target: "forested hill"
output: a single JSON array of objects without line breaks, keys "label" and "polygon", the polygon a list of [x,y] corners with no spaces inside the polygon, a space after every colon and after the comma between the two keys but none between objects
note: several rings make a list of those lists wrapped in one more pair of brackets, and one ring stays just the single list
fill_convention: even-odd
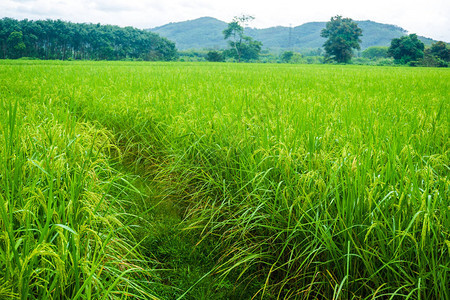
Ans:
[{"label": "forested hill", "polygon": [[[226,47],[226,43],[223,38],[222,32],[226,27],[228,23],[209,17],[204,17],[198,19],[187,21],[167,24],[163,26],[150,29],[149,30],[176,42],[177,48],[181,50],[191,49],[214,48],[222,48]],[[322,47],[325,39],[320,36],[320,32],[325,26],[326,22],[311,22],[292,28],[279,26],[263,29],[246,28],[246,34],[263,43],[263,47],[274,50],[303,49],[309,49]],[[362,50],[371,46],[388,46],[393,38],[397,38],[407,34],[406,30],[398,26],[379,23],[371,21],[356,21],[359,27],[363,30],[362,45]],[[422,37],[418,37],[427,45],[431,44],[434,40]]]},{"label": "forested hill", "polygon": [[151,32],[130,27],[122,28],[118,26],[94,24],[80,24],[55,20],[36,21],[24,20],[19,21],[11,18],[2,18],[0,22],[0,59],[11,58],[29,57],[43,59],[59,59],[114,60],[131,59],[154,60],[172,60],[178,55],[174,43]]}]

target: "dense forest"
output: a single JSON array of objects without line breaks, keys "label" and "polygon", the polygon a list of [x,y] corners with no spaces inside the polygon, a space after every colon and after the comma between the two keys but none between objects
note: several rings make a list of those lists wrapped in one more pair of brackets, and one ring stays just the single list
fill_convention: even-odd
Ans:
[{"label": "dense forest", "polygon": [[0,22],[0,59],[8,58],[13,59],[23,57],[46,59],[55,59],[66,60],[70,59],[81,60],[122,60],[126,59],[149,60],[161,60],[168,61],[177,57],[177,51],[174,43],[151,32],[130,27],[122,28],[118,26],[94,24],[82,24],[67,22],[59,20],[42,20],[34,21],[25,19],[20,21],[10,18],[2,18]]}]

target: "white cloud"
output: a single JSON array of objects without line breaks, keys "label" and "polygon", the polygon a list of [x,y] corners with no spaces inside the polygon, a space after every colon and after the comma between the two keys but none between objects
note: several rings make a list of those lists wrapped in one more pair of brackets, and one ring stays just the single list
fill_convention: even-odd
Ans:
[{"label": "white cloud", "polygon": [[437,39],[450,41],[450,2],[446,0],[383,0],[371,1],[349,0],[337,1],[333,0],[311,1],[281,0],[274,1],[212,0],[95,0],[0,0],[0,17],[24,18],[33,19],[62,19],[67,21],[112,24],[123,26],[133,26],[141,28],[149,28],[162,25],[171,22],[176,22],[206,16],[214,17],[229,22],[235,15],[246,14],[254,15],[257,19],[249,25],[255,27],[267,27],[279,25],[287,26],[291,25],[295,26],[312,21],[325,21],[338,14],[358,20],[371,20],[400,26],[411,32]]}]

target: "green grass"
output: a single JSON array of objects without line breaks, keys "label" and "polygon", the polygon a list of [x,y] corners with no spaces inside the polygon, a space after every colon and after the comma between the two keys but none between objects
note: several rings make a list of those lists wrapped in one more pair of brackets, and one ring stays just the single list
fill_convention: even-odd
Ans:
[{"label": "green grass", "polygon": [[[25,285],[29,296],[39,297],[58,288],[60,297],[74,294],[79,285],[94,295],[158,294],[162,297],[219,297],[317,299],[449,299],[450,245],[449,113],[450,71],[443,69],[395,68],[386,67],[152,63],[22,62],[5,61],[0,63],[1,116],[1,156],[0,199],[2,203],[0,261],[0,292],[23,295]],[[118,165],[123,165],[159,191],[177,207],[160,226],[145,228],[152,221],[141,222],[139,231],[125,224],[124,213],[134,211],[130,202],[146,203],[147,193],[127,179]],[[174,272],[151,269],[142,257],[143,253]],[[123,256],[140,262],[123,269],[114,262]],[[83,228],[92,228],[90,239],[80,239]],[[190,257],[184,249],[190,245],[199,250]],[[196,270],[185,276],[179,274],[191,264]],[[145,280],[158,283],[154,289],[145,289]],[[184,221],[175,227],[171,222],[181,216]],[[105,284],[109,275],[117,285]],[[146,276],[133,274],[144,268]],[[176,257],[184,257],[178,266]]]}]

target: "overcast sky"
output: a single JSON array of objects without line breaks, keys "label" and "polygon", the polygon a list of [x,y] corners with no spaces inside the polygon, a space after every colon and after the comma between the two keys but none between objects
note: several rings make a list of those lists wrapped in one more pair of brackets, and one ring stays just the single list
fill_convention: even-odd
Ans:
[{"label": "overcast sky", "polygon": [[228,22],[236,15],[247,14],[255,16],[255,20],[249,25],[252,27],[263,28],[280,25],[285,26],[297,26],[310,21],[328,21],[332,16],[339,15],[357,20],[368,20],[401,26],[411,33],[415,33],[438,40],[450,41],[450,0],[373,0],[369,1],[355,0],[311,0],[307,1],[283,0],[269,1],[257,0],[111,0],[0,0],[0,18],[7,17],[19,19],[61,19],[66,21],[111,24],[122,26],[132,26],[140,28],[150,28],[173,22],[189,20],[204,16],[210,16]]}]

